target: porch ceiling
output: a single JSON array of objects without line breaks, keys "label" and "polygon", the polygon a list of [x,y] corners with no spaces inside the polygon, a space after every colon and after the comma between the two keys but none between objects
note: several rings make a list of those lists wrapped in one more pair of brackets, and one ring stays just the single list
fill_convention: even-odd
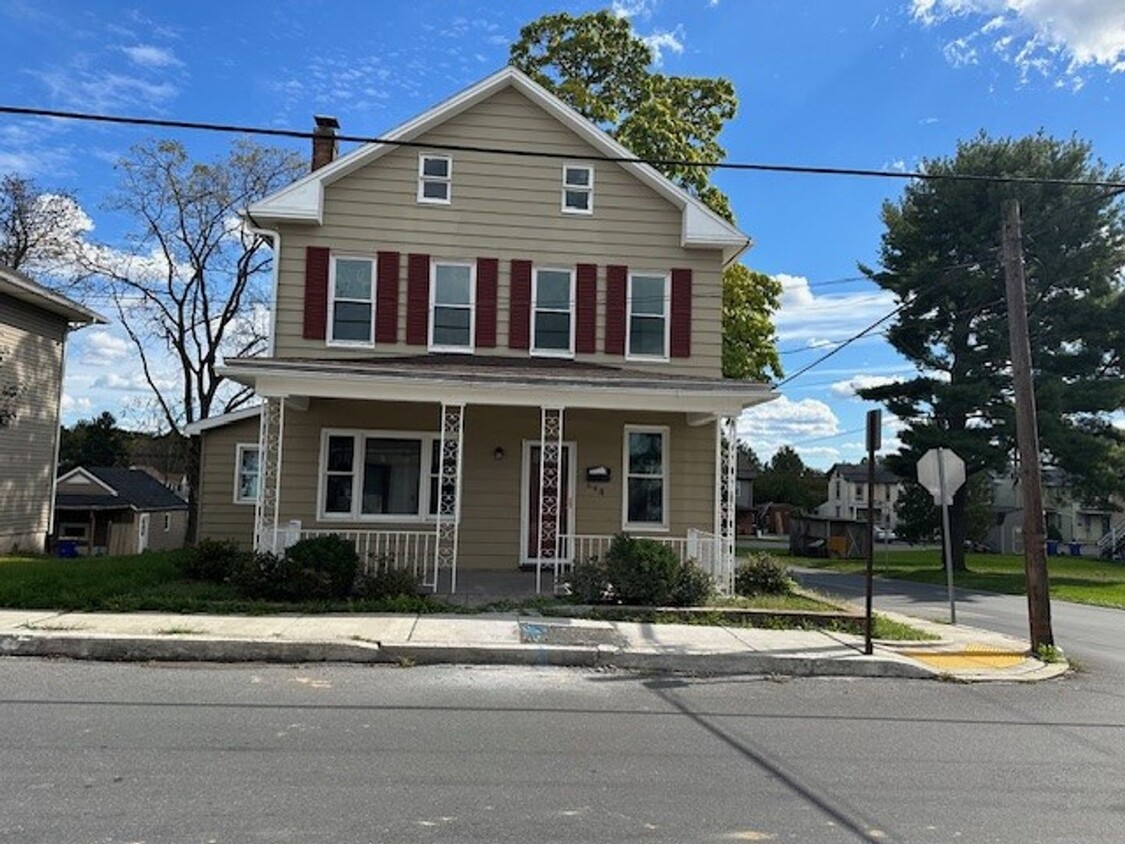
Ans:
[{"label": "porch ceiling", "polygon": [[778,397],[769,384],[647,372],[589,363],[543,358],[512,358],[493,356],[422,355],[414,357],[331,359],[295,358],[243,358],[228,360],[220,371],[235,381],[253,387],[259,395],[267,397],[296,396],[519,406],[671,411],[718,416],[735,416],[743,409]]}]

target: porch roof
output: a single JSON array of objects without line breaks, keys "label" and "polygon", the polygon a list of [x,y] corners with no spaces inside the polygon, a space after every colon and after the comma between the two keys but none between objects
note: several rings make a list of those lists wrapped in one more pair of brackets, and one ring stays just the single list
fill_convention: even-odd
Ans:
[{"label": "porch roof", "polygon": [[228,360],[219,371],[233,380],[253,387],[259,395],[267,397],[322,397],[502,405],[661,410],[717,416],[737,415],[742,409],[777,398],[770,384],[626,369],[609,365],[548,358],[518,358],[498,356],[430,354],[419,356],[335,359],[309,358],[239,358]]}]

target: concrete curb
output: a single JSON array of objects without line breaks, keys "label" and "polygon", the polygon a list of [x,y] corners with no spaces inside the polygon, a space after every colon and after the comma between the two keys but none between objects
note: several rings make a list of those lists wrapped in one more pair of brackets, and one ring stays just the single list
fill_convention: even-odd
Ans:
[{"label": "concrete curb", "polygon": [[303,642],[187,636],[163,637],[112,635],[72,635],[0,634],[0,656],[58,657],[102,661],[157,661],[302,663],[306,662],[503,665],[603,668],[699,675],[763,675],[933,679],[940,673],[914,663],[882,656],[835,659],[816,657],[776,656],[765,653],[667,653],[626,650],[611,646],[575,646],[496,644],[454,645],[435,643],[383,644],[372,642]]}]

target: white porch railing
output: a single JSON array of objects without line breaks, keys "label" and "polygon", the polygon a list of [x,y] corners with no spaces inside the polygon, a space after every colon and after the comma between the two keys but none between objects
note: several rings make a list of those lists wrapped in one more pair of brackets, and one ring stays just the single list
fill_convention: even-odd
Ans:
[{"label": "white porch railing", "polygon": [[356,549],[364,573],[372,573],[377,565],[382,564],[394,570],[405,569],[411,571],[423,586],[437,591],[437,573],[434,565],[436,536],[434,531],[321,529],[317,530],[307,530],[301,529],[296,539],[304,539],[334,534],[352,542]]},{"label": "white porch railing", "polygon": [[1110,531],[1103,535],[1098,542],[1099,556],[1113,559],[1125,553],[1125,522],[1121,522],[1111,526]]}]

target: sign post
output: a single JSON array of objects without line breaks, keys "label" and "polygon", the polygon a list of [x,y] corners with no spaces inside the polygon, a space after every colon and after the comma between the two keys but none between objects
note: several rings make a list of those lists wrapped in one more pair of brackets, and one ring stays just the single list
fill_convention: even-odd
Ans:
[{"label": "sign post", "polygon": [[951,624],[956,624],[956,617],[951,540],[948,507],[952,502],[954,494],[965,483],[965,466],[963,460],[952,450],[944,448],[935,448],[926,452],[917,464],[918,482],[931,493],[936,504],[941,506],[944,551]]},{"label": "sign post", "polygon": [[867,527],[866,597],[865,612],[865,654],[869,655],[873,654],[873,583],[874,541],[875,453],[881,448],[881,410],[869,410],[866,416],[866,445],[868,454]]}]

